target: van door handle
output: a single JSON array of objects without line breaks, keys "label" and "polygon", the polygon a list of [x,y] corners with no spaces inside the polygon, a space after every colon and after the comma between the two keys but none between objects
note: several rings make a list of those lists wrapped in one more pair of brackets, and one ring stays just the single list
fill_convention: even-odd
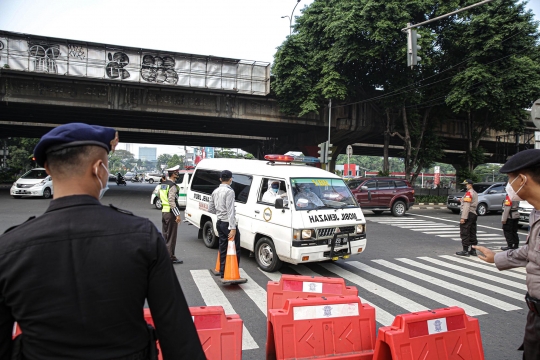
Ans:
[{"label": "van door handle", "polygon": [[259,214],[261,212],[259,210],[255,210],[255,213]]}]

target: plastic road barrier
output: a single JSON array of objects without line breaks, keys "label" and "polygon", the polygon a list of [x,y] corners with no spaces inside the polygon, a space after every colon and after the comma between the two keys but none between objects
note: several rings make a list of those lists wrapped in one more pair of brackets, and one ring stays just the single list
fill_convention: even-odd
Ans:
[{"label": "plastic road barrier", "polygon": [[356,287],[346,286],[343,278],[321,277],[317,277],[294,275],[287,275],[283,274],[279,282],[269,281],[267,285],[267,312],[271,309],[282,309],[287,299],[317,297],[326,296],[324,297],[344,295],[353,295],[358,296],[358,291]]},{"label": "plastic road barrier", "polygon": [[426,360],[483,360],[484,356],[478,320],[466,315],[463,309],[458,307],[450,307],[441,309],[398,315],[391,326],[379,328],[373,360],[415,360],[419,359]]},{"label": "plastic road barrier", "polygon": [[231,315],[225,315],[223,308],[220,306],[205,306],[203,307],[190,307],[190,311],[202,345],[203,349],[208,360],[241,360],[242,356],[242,336],[243,322],[237,314]]},{"label": "plastic road barrier", "polygon": [[267,344],[274,344],[275,346],[267,348],[267,359],[327,359],[338,360],[342,359],[371,360],[373,356],[375,343],[375,309],[367,304],[362,304],[358,296],[334,296],[326,297],[291,299],[286,300],[283,309],[269,309],[269,319],[270,323]]},{"label": "plastic road barrier", "polygon": [[[205,306],[201,307],[190,307],[189,309],[205,354],[208,360],[241,360],[242,356],[242,336],[243,322],[237,314],[231,315],[225,315],[223,308],[220,306]],[[144,312],[145,320],[151,325],[155,327],[149,309],[145,307]],[[161,351],[158,340],[159,360],[162,360]]]}]

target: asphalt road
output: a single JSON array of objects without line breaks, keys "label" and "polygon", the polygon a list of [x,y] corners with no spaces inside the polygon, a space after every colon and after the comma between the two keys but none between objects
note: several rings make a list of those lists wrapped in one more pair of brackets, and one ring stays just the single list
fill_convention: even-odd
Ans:
[{"label": "asphalt road", "polygon": [[[411,210],[403,218],[395,218],[388,214],[375,215],[366,210],[367,228],[367,247],[364,253],[344,261],[313,264],[304,266],[283,266],[281,273],[344,277],[347,284],[358,287],[360,298],[376,307],[377,326],[390,325],[395,315],[428,309],[436,309],[454,305],[464,307],[479,320],[486,359],[495,360],[520,359],[522,354],[516,350],[521,343],[526,317],[524,269],[499,272],[492,266],[473,258],[460,258],[452,254],[461,249],[457,229],[459,218],[446,209]],[[241,261],[241,272],[250,279],[245,285],[223,287],[207,270],[215,265],[216,249],[207,249],[197,237],[197,229],[184,223],[180,226],[176,255],[184,260],[184,264],[174,266],[190,306],[223,305],[227,313],[237,312],[244,321],[243,359],[264,359],[266,336],[266,282],[279,277],[280,273],[267,274],[259,270],[254,260],[244,250]],[[150,195],[155,185],[129,183],[125,188],[110,183],[111,188],[102,200],[103,204],[111,204],[152,220],[157,227],[161,228],[161,213],[150,204]],[[7,189],[0,189],[0,234],[11,226],[24,222],[31,215],[39,215],[45,211],[50,200],[26,198],[12,200]],[[499,213],[478,218],[479,241],[494,249],[504,245]],[[527,228],[520,230],[521,243],[525,242]]]}]

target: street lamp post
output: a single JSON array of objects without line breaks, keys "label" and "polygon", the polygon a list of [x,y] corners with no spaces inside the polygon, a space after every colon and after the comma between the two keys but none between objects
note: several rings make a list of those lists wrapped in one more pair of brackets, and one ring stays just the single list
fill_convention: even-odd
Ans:
[{"label": "street lamp post", "polygon": [[281,16],[281,18],[289,18],[289,19],[290,27],[289,25],[290,31],[290,35],[292,35],[292,21],[294,12],[298,4],[301,0],[297,0],[297,2],[295,6],[292,11],[290,16],[286,15],[285,16]]},{"label": "street lamp post", "polygon": [[494,171],[492,168],[492,181],[495,182],[494,177]]}]

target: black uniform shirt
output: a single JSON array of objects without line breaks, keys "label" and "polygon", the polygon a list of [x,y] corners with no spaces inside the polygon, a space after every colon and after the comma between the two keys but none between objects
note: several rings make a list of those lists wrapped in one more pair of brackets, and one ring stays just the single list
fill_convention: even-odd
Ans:
[{"label": "black uniform shirt", "polygon": [[150,221],[112,207],[103,206],[92,196],[76,195],[53,200],[45,214],[13,229],[0,237],[0,359],[9,359],[12,343],[13,322],[18,321],[23,333],[22,347],[24,357],[29,360],[87,359],[97,360],[123,357],[144,349],[150,341],[143,315],[144,304],[147,299],[154,320],[164,359],[205,359],[186,301],[173,268],[162,236]]}]

